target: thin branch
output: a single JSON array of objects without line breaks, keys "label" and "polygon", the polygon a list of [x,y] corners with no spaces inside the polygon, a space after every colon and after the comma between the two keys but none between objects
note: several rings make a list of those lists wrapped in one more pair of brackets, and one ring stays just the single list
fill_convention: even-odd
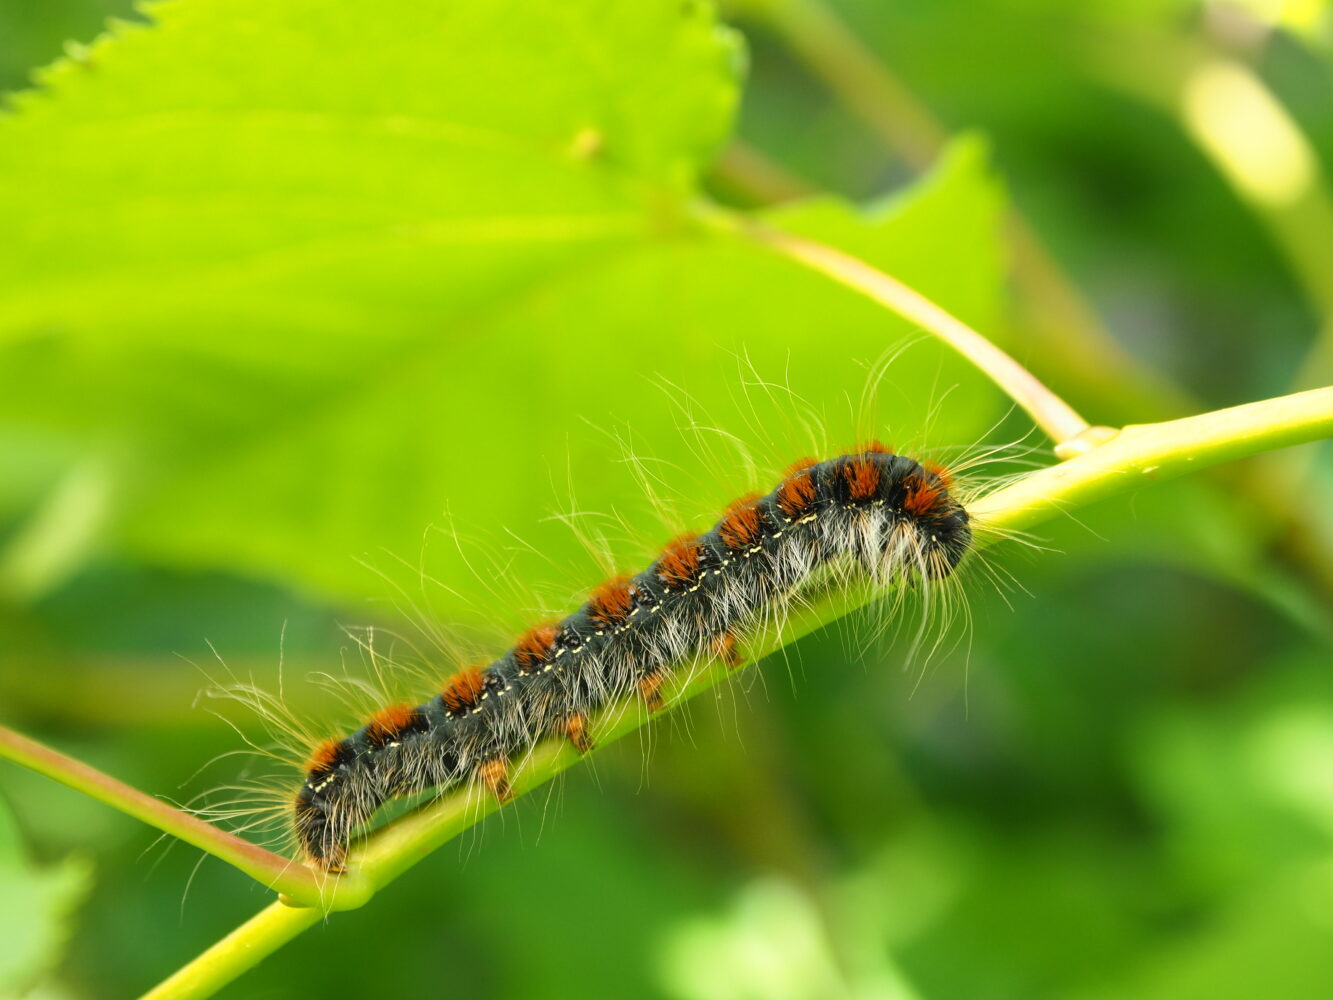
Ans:
[{"label": "thin branch", "polygon": [[732,139],[722,151],[712,167],[711,174],[715,181],[757,205],[773,205],[812,195],[814,191],[811,185],[742,140]]},{"label": "thin branch", "polygon": [[272,903],[144,995],[142,1000],[180,1000],[209,997],[304,931],[322,921],[323,915],[319,910],[311,908],[293,908],[280,903]]},{"label": "thin branch", "polygon": [[1074,460],[1036,472],[968,507],[982,523],[1006,530],[1025,530],[1064,512],[1087,505],[1110,496],[1226,462],[1298,444],[1319,441],[1333,436],[1333,387],[1326,387],[1166,422],[1127,426],[1111,439]]},{"label": "thin branch", "polygon": [[1070,406],[1040,381],[1034,375],[981,334],[909,286],[853,256],[829,246],[730,213],[715,217],[745,236],[811,268],[868,297],[935,335],[985,373],[1016,402],[1055,443],[1061,458],[1077,454],[1107,435],[1106,428],[1094,428]]},{"label": "thin branch", "polygon": [[949,139],[948,131],[898,78],[842,22],[832,10],[817,0],[767,0],[742,6],[742,11],[752,11],[852,110],[916,171],[926,170]]},{"label": "thin branch", "polygon": [[[977,535],[978,547],[993,544],[1009,532],[1022,531],[1096,501],[1223,462],[1279,448],[1333,436],[1333,386],[1164,423],[1126,427],[1085,454],[1035,473],[972,504],[969,509],[984,530]],[[323,902],[330,911],[360,904],[440,846],[496,810],[494,799],[464,787],[382,829],[351,851],[350,874],[332,880]],[[155,1000],[205,997],[252,966],[302,930],[319,922],[321,910],[288,911],[273,905],[223,941],[208,950],[147,995]],[[830,591],[795,616],[780,630],[765,630],[740,643],[737,652],[749,664],[870,601],[876,593],[867,586],[848,591]],[[516,770],[514,792],[527,793],[583,759],[564,741],[549,741],[538,746]],[[669,686],[665,700],[670,707],[705,692],[736,672],[718,663],[707,663],[694,670],[683,670]],[[612,706],[595,719],[591,730],[601,749],[647,722],[643,709],[636,704]]]},{"label": "thin branch", "polygon": [[[321,883],[312,873],[289,859],[268,851],[126,784],[82,762],[69,757],[4,727],[0,727],[0,756],[53,779],[228,862],[267,887],[303,900],[319,901]],[[349,887],[348,899],[352,898],[356,888],[355,883]]]}]

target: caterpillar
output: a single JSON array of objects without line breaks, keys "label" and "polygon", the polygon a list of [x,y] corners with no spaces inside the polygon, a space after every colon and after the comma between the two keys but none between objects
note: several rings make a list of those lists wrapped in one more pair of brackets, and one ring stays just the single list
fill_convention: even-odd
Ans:
[{"label": "caterpillar", "polygon": [[625,698],[638,698],[650,712],[662,708],[661,686],[676,666],[701,653],[713,653],[734,664],[736,637],[784,609],[823,566],[845,560],[882,584],[940,580],[952,574],[972,544],[972,520],[953,492],[952,477],[945,467],[894,454],[876,441],[855,452],[823,461],[801,459],[769,494],[741,496],[707,533],[674,538],[645,571],[602,582],[580,608],[563,619],[529,628],[499,660],[456,672],[424,704],[397,703],[381,709],[351,735],[322,742],[309,757],[290,814],[295,839],[308,866],[333,873],[344,871],[350,839],[392,798],[475,783],[502,802],[511,798],[510,762],[548,736],[566,739],[582,754],[592,749],[588,719],[594,711]]}]

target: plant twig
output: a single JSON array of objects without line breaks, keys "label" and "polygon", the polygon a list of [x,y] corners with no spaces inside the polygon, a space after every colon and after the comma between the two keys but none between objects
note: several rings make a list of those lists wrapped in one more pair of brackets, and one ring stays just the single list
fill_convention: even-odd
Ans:
[{"label": "plant twig", "polygon": [[1154,482],[1170,479],[1224,462],[1333,436],[1333,387],[1325,387],[1166,422],[1127,426],[1112,438],[1081,457],[1036,472],[972,504],[969,508],[981,522],[1006,530],[1024,530],[1061,513]]},{"label": "plant twig", "polygon": [[761,23],[769,27],[803,62],[893,150],[915,170],[925,170],[950,138],[947,130],[883,62],[858,39],[826,5],[816,0],[762,0],[741,5],[742,12],[752,12]]},{"label": "plant twig", "polygon": [[[1333,389],[1329,387],[1163,423],[1127,427],[1083,455],[1039,471],[972,504],[970,510],[986,531],[978,534],[978,546],[992,544],[1007,533],[1024,530],[1101,499],[1237,458],[1333,436]],[[332,911],[365,902],[361,895],[380,890],[435,849],[497,809],[492,798],[464,787],[393,823],[353,849],[348,862],[353,874],[338,878],[325,896],[326,907]],[[155,1000],[178,1000],[207,997],[321,918],[318,910],[285,911],[276,905],[266,909],[224,941],[214,945],[147,995]],[[868,602],[874,595],[869,586],[849,591],[831,591],[791,618],[780,631],[769,629],[746,639],[736,650],[746,663],[754,661]],[[540,744],[516,770],[513,789],[519,795],[538,787],[582,759],[565,741]],[[681,673],[665,694],[668,706],[706,692],[735,671],[712,661]],[[648,721],[639,705],[617,705],[602,712],[591,728],[599,747],[604,747]],[[348,899],[341,887],[355,878],[360,884]]]},{"label": "plant twig", "polygon": [[805,181],[740,139],[732,139],[719,155],[712,168],[712,178],[756,205],[771,205],[809,196],[814,193],[814,189]]},{"label": "plant twig", "polygon": [[294,908],[274,902],[209,948],[202,954],[145,994],[142,1000],[177,1000],[210,996],[304,931],[323,920],[323,912],[312,908]]},{"label": "plant twig", "polygon": [[1056,454],[1067,458],[1089,448],[1109,433],[1107,428],[1095,428],[1023,366],[975,330],[904,283],[853,256],[829,246],[742,217],[728,215],[734,230],[855,290],[934,334],[992,379],[1056,443]]},{"label": "plant twig", "polygon": [[[90,766],[4,727],[0,727],[0,756],[53,779],[228,862],[269,888],[315,904],[320,898],[321,882],[308,870],[289,859],[268,851],[126,784]],[[353,883],[349,899],[357,889]]]}]

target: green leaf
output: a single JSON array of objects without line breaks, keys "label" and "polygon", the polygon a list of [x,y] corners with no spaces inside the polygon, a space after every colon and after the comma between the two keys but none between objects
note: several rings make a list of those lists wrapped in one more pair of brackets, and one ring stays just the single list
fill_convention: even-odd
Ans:
[{"label": "green leaf", "polygon": [[[161,321],[205,300],[225,307],[242,290],[253,312],[271,320],[277,307],[328,335],[344,298],[360,307],[356,322],[420,306],[423,290],[437,322],[534,268],[670,227],[702,157],[725,136],[736,97],[737,44],[700,5],[583,3],[554,5],[385,3],[370,18],[338,4],[214,0],[152,5],[156,28],[125,26],[78,61],[64,60],[43,75],[49,92],[22,93],[0,136],[0,162],[6,181],[0,205],[16,234],[3,268],[10,285],[0,320],[8,336],[49,328],[124,330],[143,340],[156,328],[204,353],[232,354],[207,336],[229,332],[222,323],[184,329]],[[227,337],[263,349],[238,326]]]},{"label": "green leaf", "polygon": [[[857,295],[739,238],[710,232],[691,216],[696,177],[727,131],[737,91],[738,43],[700,4],[424,5],[398,0],[377,6],[373,22],[337,4],[198,1],[151,8],[160,24],[93,47],[91,69],[64,64],[0,131],[0,204],[19,224],[0,267],[19,278],[0,306],[0,411],[80,434],[119,469],[106,542],[171,567],[223,568],[351,598],[418,589],[418,565],[446,586],[432,591],[433,611],[453,619],[527,621],[532,605],[492,579],[551,582],[555,606],[608,570],[552,512],[599,512],[606,521],[581,520],[586,534],[607,536],[610,562],[629,569],[672,530],[703,524],[730,494],[771,487],[771,470],[805,453],[879,435],[899,444],[967,445],[990,424],[1002,402],[989,383],[935,342]],[[866,214],[823,200],[781,214],[783,224],[864,254],[984,329],[995,317],[1001,275],[996,230],[1001,199],[976,143],[965,144],[925,186]],[[629,452],[680,504],[664,526],[645,505]],[[872,400],[861,402],[870,366],[911,340]],[[428,526],[457,527],[472,565]],[[356,563],[359,556],[388,571],[385,583]]]},{"label": "green leaf", "polygon": [[40,4],[0,4],[0,36],[5,42],[0,48],[0,92],[29,86],[31,68],[47,63],[64,49],[79,52],[78,43],[71,40],[86,38],[94,34],[109,15],[129,16],[133,12],[131,0],[45,0]]},{"label": "green leaf", "polygon": [[69,933],[70,916],[87,894],[91,878],[91,867],[82,859],[72,856],[53,866],[36,867],[26,858],[17,822],[4,800],[0,797],[0,943],[0,996],[22,995],[59,957]]}]

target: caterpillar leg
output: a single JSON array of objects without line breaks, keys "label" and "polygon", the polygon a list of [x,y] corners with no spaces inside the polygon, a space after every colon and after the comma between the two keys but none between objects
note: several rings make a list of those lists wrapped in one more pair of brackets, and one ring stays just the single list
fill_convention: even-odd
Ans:
[{"label": "caterpillar leg", "polygon": [[478,777],[499,803],[503,804],[515,797],[508,778],[508,762],[503,758],[493,758],[481,763],[477,770]]},{"label": "caterpillar leg", "polygon": [[641,677],[638,683],[638,694],[650,713],[655,713],[662,710],[665,706],[660,690],[664,679],[660,673],[652,672]]},{"label": "caterpillar leg", "polygon": [[581,714],[573,714],[566,719],[563,726],[563,733],[570,743],[578,753],[585,754],[593,749],[594,745],[588,732],[587,717]]},{"label": "caterpillar leg", "polygon": [[322,871],[332,874],[342,874],[346,872],[346,840],[350,834],[350,823],[333,823],[325,806],[312,801],[305,792],[298,795],[295,804],[295,824],[298,840],[307,865],[317,871]]},{"label": "caterpillar leg", "polygon": [[730,669],[734,669],[742,665],[743,660],[737,649],[737,637],[732,633],[725,633],[713,640],[713,654]]}]

